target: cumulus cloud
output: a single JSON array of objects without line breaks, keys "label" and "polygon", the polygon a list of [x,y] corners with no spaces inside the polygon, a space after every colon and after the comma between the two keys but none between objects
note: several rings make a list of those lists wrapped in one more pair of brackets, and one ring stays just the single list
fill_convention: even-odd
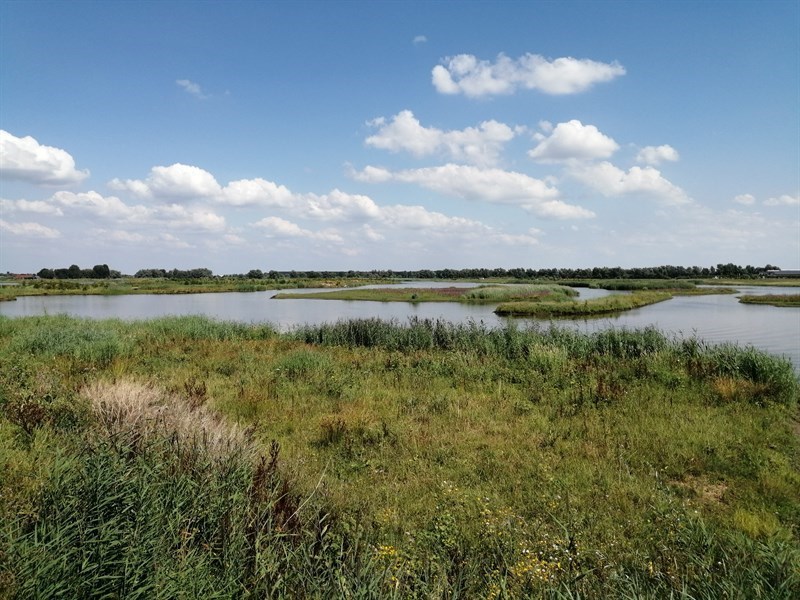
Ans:
[{"label": "cumulus cloud", "polygon": [[383,182],[390,180],[416,184],[433,191],[469,200],[518,205],[528,211],[543,217],[554,218],[589,218],[595,216],[592,212],[581,207],[568,204],[559,199],[559,191],[545,182],[521,173],[493,168],[485,169],[465,165],[448,164],[441,166],[397,171],[393,172],[374,167],[353,173],[355,179],[366,182]]},{"label": "cumulus cloud", "polygon": [[686,204],[692,202],[684,190],[665,179],[658,170],[652,167],[641,167],[635,166],[627,171],[622,170],[609,162],[604,161],[599,163],[572,165],[569,170],[570,175],[592,189],[607,197],[639,194],[655,198],[667,204],[674,205]]},{"label": "cumulus cloud", "polygon": [[143,222],[152,214],[151,209],[140,205],[129,206],[115,196],[104,196],[94,191],[82,193],[75,193],[67,191],[60,191],[52,196],[52,202],[65,210],[82,211],[94,216],[121,221]]},{"label": "cumulus cloud", "polygon": [[423,206],[415,205],[393,205],[382,208],[379,220],[386,225],[406,229],[431,229],[441,232],[461,230],[478,228],[483,226],[480,222],[459,217],[451,217],[435,211],[430,211]]},{"label": "cumulus cloud", "polygon": [[264,231],[268,237],[283,238],[301,238],[326,242],[340,243],[344,240],[338,233],[332,230],[318,231],[317,232],[302,228],[295,223],[279,217],[272,216],[261,219],[251,225]]},{"label": "cumulus cloud", "polygon": [[289,206],[293,200],[293,193],[286,187],[261,178],[247,180],[239,180],[231,182],[222,189],[221,198],[223,203],[235,206],[250,206],[283,207]]},{"label": "cumulus cloud", "polygon": [[307,217],[322,220],[356,220],[376,218],[380,212],[378,205],[370,198],[364,195],[350,194],[335,189],[328,194],[321,195],[309,194],[299,198],[304,202],[298,203],[297,211]]},{"label": "cumulus cloud", "polygon": [[222,189],[211,173],[197,167],[178,163],[168,166],[157,166],[152,168],[150,173],[145,180],[121,180],[116,178],[110,181],[108,185],[113,189],[121,191],[128,191],[141,198],[171,198],[178,199],[207,198],[221,195]]},{"label": "cumulus cloud", "polygon": [[226,221],[224,217],[209,210],[199,209],[191,209],[179,204],[171,204],[173,205],[154,207],[152,214],[152,219],[162,225],[173,228],[219,232],[224,230],[226,226]]},{"label": "cumulus cloud", "polygon": [[24,199],[14,200],[0,199],[0,210],[5,213],[12,212],[28,212],[46,215],[59,216],[63,214],[60,208],[50,203],[43,201],[29,201]]},{"label": "cumulus cloud", "polygon": [[42,145],[34,138],[30,136],[19,138],[4,130],[0,130],[0,176],[8,179],[43,185],[69,185],[79,183],[89,176],[89,170],[77,170],[72,156],[63,149]]},{"label": "cumulus cloud", "polygon": [[364,142],[369,146],[389,150],[393,152],[406,151],[417,157],[422,157],[438,153],[454,160],[480,165],[491,165],[496,163],[504,144],[512,139],[516,134],[515,130],[505,124],[492,120],[482,122],[477,128],[469,127],[465,129],[445,131],[435,128],[423,127],[410,110],[403,110],[388,122],[383,118],[373,120],[369,124],[379,129],[376,134],[367,138]]},{"label": "cumulus cloud", "polygon": [[747,206],[753,205],[756,201],[755,197],[751,194],[741,194],[734,197],[733,200],[735,203]]},{"label": "cumulus cloud", "polygon": [[153,167],[145,180],[125,180],[115,179],[109,182],[109,187],[116,190],[127,191],[137,197],[165,201],[199,200],[237,207],[256,207],[289,209],[302,215],[322,219],[335,219],[361,213],[369,214],[374,208],[374,203],[366,197],[352,196],[336,190],[327,195],[297,194],[282,185],[260,178],[235,180],[222,187],[211,173],[198,167],[177,163],[167,167],[161,166]]},{"label": "cumulus cloud", "polygon": [[61,236],[59,231],[34,222],[19,222],[15,223],[9,222],[0,218],[0,230],[5,231],[13,235],[22,237],[33,238],[55,239]]},{"label": "cumulus cloud", "polygon": [[176,228],[204,231],[220,231],[225,229],[225,218],[209,210],[192,208],[173,203],[154,206],[128,205],[116,196],[104,196],[94,191],[83,193],[74,193],[66,191],[60,191],[53,195],[51,202],[65,212],[81,212],[92,217],[104,219],[120,224]]},{"label": "cumulus cloud", "polygon": [[606,158],[610,157],[619,147],[615,140],[603,134],[593,125],[584,125],[580,120],[571,120],[564,123],[560,123],[552,129],[547,137],[543,137],[537,146],[528,153],[535,161],[546,163],[559,162],[576,159],[583,160]]},{"label": "cumulus cloud", "polygon": [[180,79],[176,80],[176,84],[185,90],[189,94],[199,99],[205,99],[209,97],[203,93],[200,85],[190,80],[186,79]]},{"label": "cumulus cloud", "polygon": [[767,206],[800,206],[800,195],[793,196],[786,194],[780,196],[767,199],[764,203]]},{"label": "cumulus cloud", "polygon": [[426,36],[424,35],[418,35],[413,38],[412,42],[416,45],[425,43],[428,41]]},{"label": "cumulus cloud", "polygon": [[527,53],[515,60],[500,53],[495,62],[477,59],[474,55],[462,54],[446,58],[441,65],[435,66],[432,71],[432,83],[438,92],[444,94],[463,94],[473,97],[514,93],[518,88],[535,89],[547,94],[556,95],[572,94],[584,91],[597,83],[606,82],[625,74],[625,68],[617,62],[607,63],[569,57],[563,57],[552,60],[539,55]]},{"label": "cumulus cloud", "polygon": [[110,230],[108,229],[96,228],[91,230],[91,234],[93,238],[99,238],[108,241],[127,244],[133,244],[137,245],[146,242],[153,242],[155,238],[146,236],[142,233],[116,229]]},{"label": "cumulus cloud", "polygon": [[636,161],[644,164],[656,166],[665,161],[673,162],[679,160],[679,152],[669,145],[661,145],[659,146],[647,146],[641,149],[637,154]]}]

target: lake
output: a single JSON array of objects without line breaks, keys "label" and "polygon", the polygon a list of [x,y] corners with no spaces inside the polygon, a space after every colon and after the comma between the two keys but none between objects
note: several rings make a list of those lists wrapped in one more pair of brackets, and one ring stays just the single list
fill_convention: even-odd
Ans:
[{"label": "lake", "polygon": [[[93,318],[147,319],[167,315],[203,314],[216,319],[250,322],[270,322],[283,332],[301,324],[329,322],[345,319],[374,317],[404,321],[411,316],[461,322],[472,320],[500,327],[511,319],[520,324],[536,323],[548,325],[551,321],[526,318],[500,318],[493,313],[494,306],[451,303],[393,303],[297,299],[273,300],[274,290],[264,292],[167,295],[61,296],[21,297],[11,302],[0,302],[0,315],[12,317],[60,314]],[[705,296],[678,296],[668,301],[629,311],[616,316],[584,320],[555,320],[557,325],[589,332],[613,327],[636,328],[654,326],[668,334],[687,337],[694,336],[708,342],[729,342],[753,346],[791,359],[796,371],[800,372],[800,308],[740,304],[734,294]],[[798,294],[800,287],[781,288],[737,286],[741,294]],[[471,287],[477,284],[444,282],[409,282],[401,285],[412,287]],[[612,292],[580,288],[580,298],[600,297]],[[313,290],[285,290],[285,292],[308,292]]]}]

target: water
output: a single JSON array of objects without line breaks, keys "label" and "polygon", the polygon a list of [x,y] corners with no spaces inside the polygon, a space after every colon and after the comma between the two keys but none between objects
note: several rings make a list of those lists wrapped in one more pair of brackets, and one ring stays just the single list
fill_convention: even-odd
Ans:
[{"label": "water", "polygon": [[[494,305],[473,305],[454,303],[397,303],[296,299],[273,300],[274,291],[246,293],[221,293],[170,295],[62,296],[21,297],[14,302],[0,302],[0,314],[11,317],[58,314],[95,318],[147,319],[167,315],[200,314],[223,320],[254,322],[269,322],[284,331],[301,324],[331,322],[343,319],[376,317],[404,322],[411,316],[462,322],[472,320],[492,326],[501,326],[509,321],[493,314]],[[668,301],[629,311],[613,317],[585,320],[557,320],[556,324],[589,332],[614,327],[638,328],[654,326],[670,335],[693,336],[708,342],[730,342],[752,346],[789,358],[800,373],[800,308],[740,304],[734,294],[725,295],[676,297]],[[739,292],[749,294],[798,294],[800,288],[778,288],[738,286]],[[470,287],[477,284],[442,282],[408,282],[408,287]],[[598,297],[612,293],[604,290],[578,289],[581,298]],[[542,320],[514,318],[517,323],[550,323]],[[330,291],[302,289],[289,292]]]}]

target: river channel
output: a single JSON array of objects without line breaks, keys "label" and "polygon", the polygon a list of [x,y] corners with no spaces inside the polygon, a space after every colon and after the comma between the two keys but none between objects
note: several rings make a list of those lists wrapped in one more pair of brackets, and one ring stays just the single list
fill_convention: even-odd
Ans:
[{"label": "river channel", "polygon": [[[216,319],[250,322],[270,322],[283,332],[301,324],[314,324],[345,319],[376,317],[404,322],[410,317],[439,318],[455,322],[481,321],[490,326],[502,326],[510,320],[493,314],[494,306],[453,303],[420,303],[378,302],[295,299],[273,300],[274,290],[263,292],[166,295],[76,296],[39,296],[21,297],[12,302],[0,302],[0,315],[12,317],[64,314],[98,319],[117,318],[128,320],[145,319],[168,315],[202,314]],[[798,294],[800,288],[781,288],[738,286],[739,294],[676,297],[668,301],[629,311],[613,317],[552,321],[557,325],[589,332],[610,328],[639,328],[654,326],[670,335],[686,337],[693,336],[710,343],[732,342],[744,346],[749,345],[791,359],[796,371],[800,372],[800,308],[740,304],[736,297],[741,294]],[[470,287],[476,284],[441,282],[410,282],[401,285],[412,287]],[[604,290],[579,289],[581,299],[610,294]],[[531,323],[549,326],[549,320],[513,318],[514,322],[524,326]],[[312,289],[284,291],[308,292]]]}]

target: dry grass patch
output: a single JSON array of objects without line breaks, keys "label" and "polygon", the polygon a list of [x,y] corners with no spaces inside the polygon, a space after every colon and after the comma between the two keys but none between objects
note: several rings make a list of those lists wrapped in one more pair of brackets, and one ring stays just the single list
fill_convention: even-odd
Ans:
[{"label": "dry grass patch", "polygon": [[185,395],[171,394],[155,385],[131,380],[119,380],[114,382],[96,381],[85,387],[82,391],[99,423],[111,439],[133,435],[139,442],[158,436],[175,436],[177,443],[200,443],[215,456],[225,455],[233,451],[249,450],[251,455],[256,453],[250,442],[250,431],[226,422],[218,415],[205,406],[205,398],[196,388],[188,389]]}]

